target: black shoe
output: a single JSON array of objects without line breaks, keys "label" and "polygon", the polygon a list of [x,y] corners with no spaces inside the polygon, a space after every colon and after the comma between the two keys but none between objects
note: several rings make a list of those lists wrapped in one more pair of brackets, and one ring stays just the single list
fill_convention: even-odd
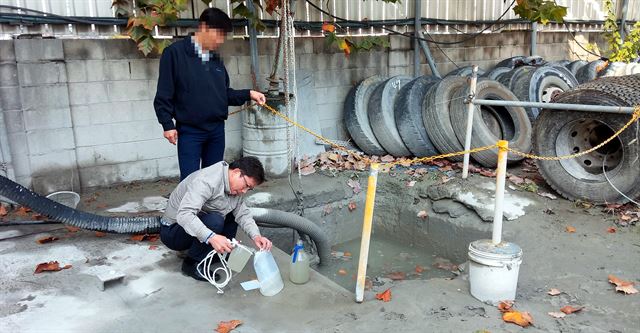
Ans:
[{"label": "black shoe", "polygon": [[[186,257],[183,261],[182,265],[181,270],[183,274],[191,277],[199,281],[208,281],[205,277],[200,274],[197,269],[198,262],[190,257]],[[220,278],[219,274],[214,274],[214,278],[216,282],[220,280]]]}]

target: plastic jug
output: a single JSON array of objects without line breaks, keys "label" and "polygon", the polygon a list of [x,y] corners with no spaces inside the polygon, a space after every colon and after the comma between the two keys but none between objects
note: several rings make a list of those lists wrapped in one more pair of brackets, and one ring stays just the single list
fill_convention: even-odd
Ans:
[{"label": "plastic jug", "polygon": [[260,291],[263,296],[272,296],[277,294],[283,289],[284,285],[280,272],[271,252],[262,250],[255,253],[254,258],[254,267],[260,286]]},{"label": "plastic jug", "polygon": [[304,250],[304,248],[302,240],[298,240],[297,244],[295,246],[291,255],[292,259],[290,263],[290,280],[294,283],[299,284],[303,284],[309,281],[310,270],[309,265],[309,260],[308,256]]}]

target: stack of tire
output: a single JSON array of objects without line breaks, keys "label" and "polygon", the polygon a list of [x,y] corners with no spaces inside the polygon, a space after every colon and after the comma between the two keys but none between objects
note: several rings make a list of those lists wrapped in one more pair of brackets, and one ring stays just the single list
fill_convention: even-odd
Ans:
[{"label": "stack of tire", "polygon": [[[640,197],[640,124],[636,122],[618,136],[602,147],[588,154],[579,157],[554,161],[537,161],[540,173],[549,185],[565,198],[573,200],[579,199],[599,203],[622,203]],[[543,109],[535,122],[533,142],[535,153],[544,156],[563,156],[583,152],[599,144],[609,138],[629,121],[630,115],[624,114],[576,111],[549,110]],[[620,106],[640,106],[640,74],[619,77],[605,77],[577,86],[574,90],[559,94],[554,101],[559,103]]]},{"label": "stack of tire", "polygon": [[[421,157],[462,151],[466,133],[467,105],[464,101],[470,95],[467,79],[461,76],[453,75],[441,79],[431,76],[422,76],[414,79],[406,76],[397,76],[390,78],[375,76],[365,79],[350,91],[345,102],[345,124],[355,144],[366,153],[372,155],[414,156]],[[530,152],[532,131],[530,120],[525,109],[520,107],[499,107],[477,106],[473,121],[472,148],[493,145],[499,140],[507,140],[512,148],[525,152]],[[518,98],[499,82],[481,77],[477,82],[476,97],[489,99],[514,101]],[[470,155],[480,164],[487,167],[495,167],[497,160],[497,151],[487,150]],[[509,154],[509,163],[521,160],[521,156]],[[462,156],[453,156],[450,160],[457,161],[462,160]]]}]

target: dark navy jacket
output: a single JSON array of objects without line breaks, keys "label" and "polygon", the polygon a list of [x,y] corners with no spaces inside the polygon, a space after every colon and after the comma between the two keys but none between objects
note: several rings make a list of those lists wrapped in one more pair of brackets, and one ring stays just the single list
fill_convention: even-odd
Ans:
[{"label": "dark navy jacket", "polygon": [[219,56],[212,52],[209,61],[204,63],[196,53],[191,37],[187,37],[174,43],[165,49],[160,60],[159,76],[156,95],[154,101],[154,107],[159,122],[165,131],[175,129],[173,118],[179,124],[184,124],[208,130],[227,119],[229,105],[238,106],[250,100],[250,90],[234,90],[229,87],[229,77],[225,67]]}]

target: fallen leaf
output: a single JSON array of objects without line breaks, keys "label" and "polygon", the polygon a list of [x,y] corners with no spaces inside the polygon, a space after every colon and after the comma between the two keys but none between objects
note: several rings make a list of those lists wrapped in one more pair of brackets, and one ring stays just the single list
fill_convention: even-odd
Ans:
[{"label": "fallen leaf", "polygon": [[16,215],[19,216],[23,217],[28,215],[29,212],[31,212],[31,209],[25,206],[20,206],[16,211]]},{"label": "fallen leaf", "polygon": [[159,248],[158,245],[150,245],[149,248],[149,250],[157,250]]},{"label": "fallen leaf", "polygon": [[352,211],[356,209],[356,203],[354,201],[350,201],[352,202],[349,202],[348,207],[349,211]]},{"label": "fallen leaf", "polygon": [[416,183],[416,181],[410,181],[406,182],[406,187],[414,187]]},{"label": "fallen leaf", "polygon": [[323,215],[321,216],[325,216],[328,215],[332,213],[333,208],[331,204],[328,204],[323,207]]},{"label": "fallen leaf", "polygon": [[453,167],[451,165],[447,165],[438,169],[442,172],[445,172],[453,170]]},{"label": "fallen leaf", "polygon": [[347,275],[347,271],[346,270],[341,268],[342,269],[339,269],[337,273],[340,275]]},{"label": "fallen leaf", "polygon": [[38,213],[34,213],[31,215],[32,219],[37,220],[45,220],[46,218],[45,216]]},{"label": "fallen leaf", "polygon": [[566,228],[566,232],[569,233],[574,233],[576,232],[576,228],[572,226],[567,226]]},{"label": "fallen leaf", "polygon": [[608,275],[608,278],[609,282],[615,284],[616,286],[615,290],[620,291],[626,294],[633,294],[638,293],[638,289],[637,291],[633,286],[634,286],[634,282],[621,280],[613,275]]},{"label": "fallen leaf", "polygon": [[131,238],[130,239],[134,241],[143,241],[146,235],[142,234],[138,234],[140,235],[135,235],[131,236]]},{"label": "fallen leaf", "polygon": [[442,176],[441,175],[441,179],[440,177],[442,183],[446,183],[453,179],[452,177]]},{"label": "fallen leaf", "polygon": [[97,204],[95,207],[99,209],[103,209],[107,208],[107,205],[104,203],[100,203],[102,204]]},{"label": "fallen leaf", "polygon": [[538,195],[544,197],[548,198],[552,200],[556,200],[557,198],[558,197],[550,193],[544,192],[538,192]]},{"label": "fallen leaf", "polygon": [[500,301],[498,305],[498,308],[500,312],[504,313],[510,311],[513,306],[514,302],[509,300],[504,300],[506,301]]},{"label": "fallen leaf", "polygon": [[351,253],[347,251],[348,252],[344,252],[343,255],[345,257],[351,257],[352,255]]},{"label": "fallen leaf", "polygon": [[347,181],[347,185],[352,188],[354,194],[357,194],[361,192],[361,187],[359,181],[354,179],[350,179]]},{"label": "fallen leaf", "polygon": [[628,221],[632,219],[632,217],[628,215],[623,214],[620,216],[620,220],[624,221]]},{"label": "fallen leaf", "polygon": [[376,299],[381,300],[384,302],[388,302],[390,301],[392,296],[391,294],[391,290],[389,289],[388,289],[383,292],[375,295]]},{"label": "fallen leaf", "polygon": [[373,284],[371,279],[367,277],[365,280],[365,290],[371,290],[373,288]]},{"label": "fallen leaf", "polygon": [[70,265],[65,265],[64,267],[60,267],[58,262],[56,261],[52,261],[48,262],[37,264],[34,274],[38,274],[45,271],[59,271],[63,269],[67,269],[73,267]]},{"label": "fallen leaf", "polygon": [[300,169],[300,174],[303,176],[309,175],[315,173],[315,168],[313,165],[309,165]]},{"label": "fallen leaf", "polygon": [[1,204],[0,205],[0,217],[6,216],[8,213],[7,209]]},{"label": "fallen leaf", "polygon": [[513,175],[511,176],[509,176],[508,180],[517,185],[523,184],[524,182],[524,178]]},{"label": "fallen leaf", "polygon": [[614,227],[609,227],[607,230],[608,233],[614,233],[618,230]]},{"label": "fallen leaf", "polygon": [[548,294],[552,296],[556,296],[560,294],[562,294],[562,292],[560,290],[553,288],[548,291]]},{"label": "fallen leaf", "polygon": [[383,162],[387,163],[392,162],[394,161],[394,157],[390,155],[385,155],[380,158],[380,161]]},{"label": "fallen leaf", "polygon": [[484,169],[479,171],[480,174],[486,177],[496,177],[496,172],[494,171]]},{"label": "fallen leaf", "polygon": [[418,265],[416,265],[415,270],[416,273],[421,273],[425,270],[422,266]]},{"label": "fallen leaf", "polygon": [[242,321],[238,320],[233,320],[229,321],[222,321],[218,323],[218,326],[215,330],[216,332],[221,333],[228,333],[236,328],[242,324]]},{"label": "fallen leaf", "polygon": [[49,243],[55,241],[59,239],[58,237],[50,236],[48,237],[41,238],[36,241],[37,243],[42,244]]},{"label": "fallen leaf", "polygon": [[324,31],[332,33],[335,31],[335,26],[333,24],[329,23],[323,23],[322,26],[322,31]]},{"label": "fallen leaf", "polygon": [[511,311],[503,313],[503,320],[506,322],[510,322],[518,325],[522,327],[526,327],[532,324],[533,322],[532,318],[528,312]]},{"label": "fallen leaf", "polygon": [[65,228],[66,228],[68,232],[73,233],[77,232],[81,229],[79,227],[71,226],[65,226]]},{"label": "fallen leaf", "polygon": [[386,276],[392,280],[403,280],[406,278],[406,274],[403,272],[394,272],[390,273]]},{"label": "fallen leaf", "polygon": [[95,234],[95,236],[101,238],[101,237],[105,237],[106,235],[106,233],[104,232],[96,231]]},{"label": "fallen leaf", "polygon": [[426,219],[428,215],[426,211],[422,210],[417,213],[417,217],[424,219]]},{"label": "fallen leaf", "polygon": [[548,312],[549,315],[555,318],[559,318],[557,319],[563,318],[567,315],[566,314],[562,312]]},{"label": "fallen leaf", "polygon": [[436,262],[438,263],[434,263],[433,266],[439,269],[445,270],[448,271],[458,271],[458,266],[452,263],[448,262]]},{"label": "fallen leaf", "polygon": [[570,314],[572,313],[581,311],[583,308],[584,307],[579,307],[575,308],[571,306],[568,305],[561,308],[560,311],[566,314]]}]

